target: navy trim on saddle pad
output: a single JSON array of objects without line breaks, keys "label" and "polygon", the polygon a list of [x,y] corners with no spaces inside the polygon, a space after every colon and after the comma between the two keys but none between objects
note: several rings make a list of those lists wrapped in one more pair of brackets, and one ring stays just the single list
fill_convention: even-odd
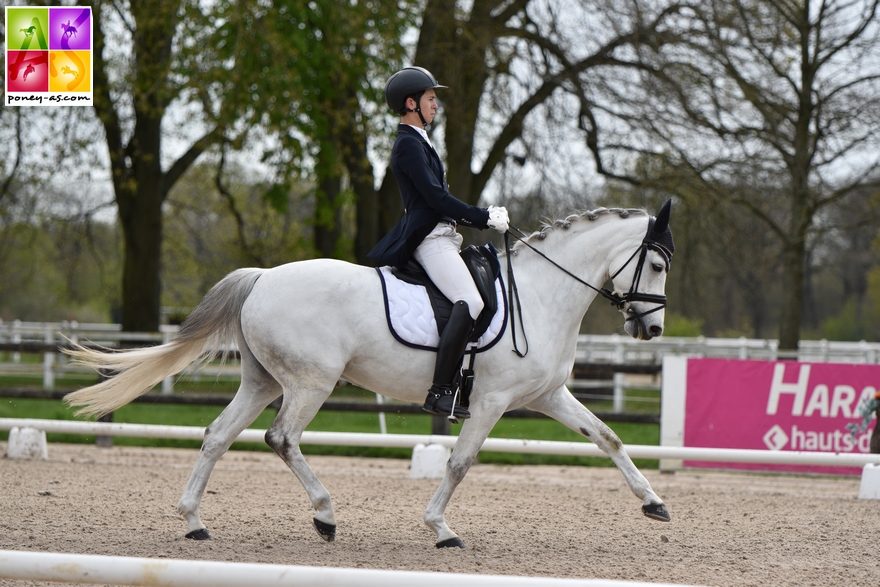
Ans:
[{"label": "navy trim on saddle pad", "polygon": [[[498,311],[502,313],[500,328],[492,340],[474,350],[473,343],[468,346],[467,353],[473,352],[480,353],[488,350],[495,346],[501,339],[507,328],[508,316],[508,302],[504,286],[503,278],[500,274],[495,281],[497,295],[500,301]],[[385,273],[383,272],[383,267],[377,267],[376,270],[382,286],[383,300],[387,325],[393,337],[402,344],[408,347],[416,349],[437,352],[437,346],[430,346],[416,343],[407,340],[395,330],[392,318]],[[402,283],[409,288],[420,288],[424,290],[424,286],[409,284],[398,279]],[[433,309],[428,305],[429,311],[433,312]],[[433,313],[429,317],[433,319]],[[389,277],[396,279],[393,275]],[[386,266],[384,269],[391,269]]]}]

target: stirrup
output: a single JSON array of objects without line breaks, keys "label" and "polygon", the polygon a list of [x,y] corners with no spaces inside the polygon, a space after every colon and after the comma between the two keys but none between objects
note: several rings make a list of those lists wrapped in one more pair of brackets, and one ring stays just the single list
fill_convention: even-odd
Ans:
[{"label": "stirrup", "polygon": [[453,424],[459,424],[459,418],[466,419],[470,417],[469,411],[464,408],[459,406],[458,404],[460,392],[460,388],[457,387],[453,395],[452,405],[447,416],[448,421]]},{"label": "stirrup", "polygon": [[437,388],[432,386],[428,393],[422,409],[427,412],[435,415],[444,416],[452,423],[458,424],[460,419],[469,419],[471,415],[469,411],[457,404],[457,401],[459,393],[457,389],[454,393],[451,388]]}]

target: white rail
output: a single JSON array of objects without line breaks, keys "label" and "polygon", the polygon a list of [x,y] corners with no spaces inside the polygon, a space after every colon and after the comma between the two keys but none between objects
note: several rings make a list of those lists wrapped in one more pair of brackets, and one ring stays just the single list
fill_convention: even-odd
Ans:
[{"label": "white rail", "polygon": [[[140,344],[168,342],[180,328],[176,325],[161,325],[159,332],[140,333],[122,332],[120,324],[88,323],[79,323],[75,321],[49,322],[24,322],[17,320],[6,322],[0,320],[0,343],[41,342],[51,344],[61,344],[70,340],[74,342],[88,342],[110,346],[133,341]],[[55,378],[74,373],[93,373],[90,369],[74,366],[66,361],[64,355],[59,355],[55,352],[43,352],[42,371],[42,389],[51,390],[55,389]],[[237,380],[240,376],[236,361],[230,361],[222,369],[214,366],[205,366],[198,369],[187,369],[182,373],[198,377],[214,378],[225,377]],[[21,352],[12,352],[11,361],[0,364],[0,370],[16,374],[29,374],[40,375],[40,366],[21,362]],[[170,377],[162,382],[162,393],[172,393],[175,377]]]},{"label": "white rail", "polygon": [[[880,454],[784,451],[631,445],[625,445],[626,452],[632,458],[657,459],[677,459],[698,461],[829,466],[862,467],[866,464],[880,464]],[[205,428],[197,427],[56,420],[0,418],[0,430],[29,427],[52,433],[202,440]],[[362,446],[396,448],[412,448],[419,444],[439,444],[450,448],[454,447],[456,437],[443,435],[377,434],[305,431],[302,436],[302,444],[342,446]],[[516,439],[487,438],[480,449],[484,451],[598,457],[606,456],[595,444],[588,442],[570,442]],[[240,434],[236,441],[263,443],[266,430],[248,429]]]},{"label": "white rail", "polygon": [[[627,336],[582,334],[578,339],[578,359],[588,361],[652,362],[659,364],[664,354],[676,354],[690,356],[777,360],[783,353],[779,350],[777,339],[765,339],[693,337],[661,337],[648,342],[639,341]],[[80,323],[75,321],[45,322],[0,321],[0,342],[45,341],[63,342],[62,336],[75,340],[85,340],[109,344],[128,340],[161,342],[176,333],[179,327],[175,325],[160,325],[160,332],[146,333],[122,332],[120,324]],[[800,340],[797,357],[800,361],[875,363],[880,362],[880,344],[863,341],[830,341],[824,340]]]},{"label": "white rail", "polygon": [[776,360],[780,358],[794,358],[800,361],[827,362],[880,363],[880,343],[818,340],[801,340],[795,356],[779,350],[777,339],[765,339],[690,337],[660,337],[646,342],[619,335],[579,335],[577,359],[588,362],[662,363],[662,356],[671,354],[693,357],[705,357]]},{"label": "white rail", "polygon": [[411,571],[295,566],[268,564],[142,558],[0,550],[0,578],[8,579],[124,585],[183,587],[272,587],[285,586],[308,587],[356,586],[361,587],[446,587],[453,585],[486,587],[665,587],[656,583],[599,580],[419,572]]}]

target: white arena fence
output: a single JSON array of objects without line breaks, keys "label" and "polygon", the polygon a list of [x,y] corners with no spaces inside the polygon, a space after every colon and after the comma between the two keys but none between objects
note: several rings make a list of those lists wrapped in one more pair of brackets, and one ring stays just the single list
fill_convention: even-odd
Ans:
[{"label": "white arena fence", "polygon": [[[625,336],[615,335],[581,335],[578,339],[576,361],[586,363],[661,365],[663,356],[671,354],[680,356],[776,360],[781,358],[815,362],[880,363],[880,343],[828,341],[800,341],[797,353],[785,353],[779,350],[777,340],[769,339],[686,337],[661,337],[646,343]],[[63,344],[67,339],[113,346],[134,342],[138,344],[168,342],[178,330],[178,325],[161,325],[159,333],[123,333],[119,324],[64,322],[0,321],[0,344],[9,343],[39,342],[46,344]],[[85,371],[70,364],[62,354],[44,351],[41,365],[20,363],[20,353],[13,352],[10,359],[0,364],[0,371],[29,373],[42,378],[44,390],[54,390],[56,377]],[[184,370],[183,374],[197,377],[239,379],[239,366],[236,360],[231,360],[223,367],[212,365]],[[612,379],[614,412],[623,412],[626,387],[632,387],[629,376],[621,372],[615,374]],[[569,388],[589,390],[596,382],[570,379]],[[660,389],[659,381],[641,377],[637,387]],[[162,385],[162,393],[173,393],[175,378],[167,378]],[[657,401],[654,397],[644,401]]]},{"label": "white arena fence", "polygon": [[[880,454],[860,453],[840,453],[655,446],[641,445],[625,445],[625,449],[630,458],[692,460],[697,461],[859,467],[869,464],[880,464]],[[205,428],[199,427],[58,420],[0,418],[0,430],[30,427],[50,433],[197,440],[204,438]],[[377,434],[305,431],[302,437],[301,444],[344,446],[360,446],[394,448],[413,448],[418,444],[437,444],[453,449],[457,437],[442,435]],[[597,457],[607,456],[595,444],[588,442],[569,442],[519,439],[488,438],[481,447],[482,451]],[[245,442],[264,443],[265,429],[247,429],[240,434],[236,441]]]},{"label": "white arena fence", "polygon": [[[450,585],[481,587],[663,587],[663,584],[589,579],[571,579],[442,573],[389,570],[294,566],[266,564],[143,558],[0,550],[0,578],[10,579],[123,585],[181,587],[273,587],[287,586],[306,587],[412,587],[446,587]],[[665,587],[684,587],[666,584]]]}]

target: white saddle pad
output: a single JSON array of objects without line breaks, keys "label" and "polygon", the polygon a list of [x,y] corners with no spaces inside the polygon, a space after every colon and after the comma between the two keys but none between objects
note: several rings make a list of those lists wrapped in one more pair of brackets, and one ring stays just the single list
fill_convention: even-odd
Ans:
[{"label": "white saddle pad", "polygon": [[[398,279],[392,272],[392,267],[377,268],[382,284],[385,303],[386,316],[391,333],[401,343],[414,348],[436,351],[439,344],[439,336],[436,321],[427,291],[424,286],[411,284]],[[501,276],[494,281],[498,308],[487,330],[477,342],[468,344],[468,351],[476,348],[478,353],[487,350],[496,344],[505,330],[507,321],[507,306]]]}]

